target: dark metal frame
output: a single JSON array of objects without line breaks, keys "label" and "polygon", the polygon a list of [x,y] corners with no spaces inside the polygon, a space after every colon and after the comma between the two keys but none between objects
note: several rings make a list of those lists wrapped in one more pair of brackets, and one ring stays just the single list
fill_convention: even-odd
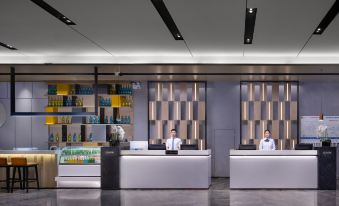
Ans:
[{"label": "dark metal frame", "polygon": [[205,139],[204,145],[207,150],[207,147],[207,110],[207,81],[147,81],[147,111],[148,131],[148,142],[149,144],[150,136],[150,127],[149,112],[149,108],[150,96],[149,98],[150,89],[149,85],[152,83],[204,83],[205,87],[205,129],[204,133]]},{"label": "dark metal frame", "polygon": [[[39,74],[31,73],[15,73],[15,68],[11,66],[10,79],[10,104],[11,116],[62,116],[66,115],[73,116],[80,116],[97,115],[98,113],[98,95],[97,91],[98,77],[98,70],[96,66],[94,69],[94,73],[37,73]],[[15,85],[16,81],[15,80],[17,75],[94,75],[94,84],[95,106],[95,112],[16,112],[16,106],[15,89],[16,89]]]},{"label": "dark metal frame", "polygon": [[240,132],[239,130],[240,136],[240,145],[242,142],[242,85],[245,83],[296,83],[297,85],[297,121],[297,145],[299,142],[299,134],[300,130],[299,125],[300,127],[299,109],[299,81],[240,81],[240,86],[239,84],[240,90],[239,94],[240,106]]}]

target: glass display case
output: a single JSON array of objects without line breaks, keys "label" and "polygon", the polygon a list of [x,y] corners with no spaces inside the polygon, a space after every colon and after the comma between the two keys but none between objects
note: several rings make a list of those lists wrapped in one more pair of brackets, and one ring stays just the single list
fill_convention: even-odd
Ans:
[{"label": "glass display case", "polygon": [[63,148],[62,148],[59,154],[59,165],[95,165],[100,164],[100,156],[101,152],[100,147],[65,147]]}]

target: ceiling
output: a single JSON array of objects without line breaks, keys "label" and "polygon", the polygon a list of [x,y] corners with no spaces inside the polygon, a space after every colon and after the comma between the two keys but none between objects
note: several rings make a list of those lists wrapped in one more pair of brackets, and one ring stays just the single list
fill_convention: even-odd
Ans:
[{"label": "ceiling", "polygon": [[19,49],[15,51],[0,47],[0,64],[43,64],[47,63],[64,64],[168,64],[176,63],[181,64],[339,64],[339,17],[337,16],[322,35],[311,35],[336,0],[247,0],[247,7],[258,8],[256,20],[253,44],[244,46],[243,41],[245,22],[246,0],[163,0],[185,40],[186,41],[176,41],[149,0],[44,0],[49,4],[77,24],[68,26],[49,14],[29,0],[2,0],[0,10],[0,41],[14,46]]}]

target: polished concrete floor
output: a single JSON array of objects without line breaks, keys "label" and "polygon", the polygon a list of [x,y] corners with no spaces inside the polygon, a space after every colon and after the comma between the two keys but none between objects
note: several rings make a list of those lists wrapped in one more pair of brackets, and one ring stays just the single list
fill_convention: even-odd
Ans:
[{"label": "polished concrete floor", "polygon": [[43,189],[39,191],[33,189],[28,193],[18,190],[11,194],[9,194],[2,190],[0,193],[0,205],[31,206],[52,206],[56,205],[65,206],[99,206],[108,205],[113,206],[117,205],[128,206],[148,206],[159,205],[163,206],[184,205],[195,205],[199,206],[208,205],[218,205],[227,206],[225,205],[240,206],[246,205],[255,206],[267,205],[272,206],[313,206],[317,205],[322,206],[326,206],[339,205],[339,190],[335,191],[299,190],[228,190],[229,180],[222,178],[213,179],[213,183],[209,190],[132,190],[110,191],[102,191],[98,189],[62,189],[58,190],[50,189]]}]

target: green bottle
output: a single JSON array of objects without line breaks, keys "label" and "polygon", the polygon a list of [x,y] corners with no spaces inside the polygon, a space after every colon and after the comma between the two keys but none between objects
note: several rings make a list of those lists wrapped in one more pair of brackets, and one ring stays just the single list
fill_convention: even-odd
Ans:
[{"label": "green bottle", "polygon": [[71,134],[70,133],[67,137],[67,142],[71,142],[72,138]]},{"label": "green bottle", "polygon": [[78,136],[78,142],[81,142],[82,137],[80,133]]}]

